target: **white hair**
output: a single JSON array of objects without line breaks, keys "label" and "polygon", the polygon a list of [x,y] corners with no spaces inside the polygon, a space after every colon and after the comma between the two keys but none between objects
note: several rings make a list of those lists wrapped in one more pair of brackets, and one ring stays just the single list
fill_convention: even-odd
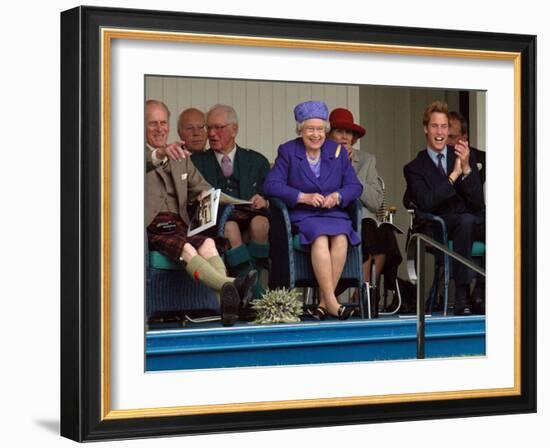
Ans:
[{"label": "white hair", "polygon": [[236,112],[234,108],[228,105],[220,104],[216,104],[209,109],[207,113],[207,118],[212,113],[217,110],[222,110],[226,113],[227,119],[227,124],[233,124],[238,125],[238,117]]}]

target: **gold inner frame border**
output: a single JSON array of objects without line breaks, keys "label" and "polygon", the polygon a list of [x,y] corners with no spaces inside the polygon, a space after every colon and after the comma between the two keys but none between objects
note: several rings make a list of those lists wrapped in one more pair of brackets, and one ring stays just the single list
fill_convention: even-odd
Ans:
[{"label": "gold inner frame border", "polygon": [[[101,420],[112,420],[210,414],[219,413],[250,412],[375,404],[512,396],[521,395],[521,237],[521,53],[445,48],[295,39],[287,39],[188,33],[146,31],[133,29],[101,28],[101,35],[101,239],[101,353]],[[235,45],[253,47],[263,47],[388,54],[512,61],[514,65],[514,206],[515,214],[514,233],[514,386],[508,388],[414,393],[310,399],[236,403],[115,410],[110,408],[111,395],[110,342],[110,181],[110,84],[111,42],[115,39],[195,43],[221,45]]]}]

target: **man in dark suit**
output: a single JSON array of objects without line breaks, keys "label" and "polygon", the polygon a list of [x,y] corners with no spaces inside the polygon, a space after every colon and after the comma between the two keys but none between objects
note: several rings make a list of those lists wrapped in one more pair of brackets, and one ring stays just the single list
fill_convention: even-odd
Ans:
[{"label": "man in dark suit", "polygon": [[[449,132],[447,141],[447,145],[455,147],[459,139],[466,141],[468,141],[468,125],[466,120],[460,112],[452,111],[449,114]],[[476,161],[476,165],[479,171],[481,180],[483,187],[485,184],[486,162],[485,152],[476,148],[470,146],[470,151],[474,156]]]},{"label": "man in dark suit", "polygon": [[[477,240],[485,241],[485,231],[484,203],[482,186],[475,160],[466,140],[459,139],[454,147],[447,144],[449,129],[448,109],[446,103],[435,101],[427,106],[424,113],[423,124],[428,148],[419,152],[416,158],[404,167],[408,197],[420,210],[441,216],[447,225],[448,236],[454,243],[454,251],[471,261],[472,243]],[[454,315],[468,315],[472,312],[482,314],[485,310],[482,287],[479,282],[470,297],[469,286],[475,272],[456,261],[453,266],[453,274],[456,290]]]},{"label": "man in dark suit", "polygon": [[[230,248],[225,254],[227,264],[233,274],[243,276],[252,268],[260,269],[265,267],[269,253],[269,245],[268,241],[269,223],[267,215],[268,202],[261,194],[264,180],[270,168],[268,160],[258,152],[238,146],[235,141],[239,128],[237,114],[231,106],[217,104],[207,112],[206,122],[210,151],[193,154],[192,161],[207,181],[216,188],[231,196],[253,202],[249,207],[238,206],[226,224],[223,235],[229,240]],[[262,292],[258,284],[254,290],[257,298]]]}]

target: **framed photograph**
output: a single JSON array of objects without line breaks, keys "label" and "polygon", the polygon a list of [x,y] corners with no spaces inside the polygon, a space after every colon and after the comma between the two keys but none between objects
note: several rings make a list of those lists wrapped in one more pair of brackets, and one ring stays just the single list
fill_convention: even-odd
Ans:
[{"label": "framed photograph", "polygon": [[[535,36],[470,32],[151,11],[80,7],[61,13],[61,147],[62,323],[61,434],[78,441],[305,427],[528,412],[536,412],[536,221]],[[403,166],[423,148],[422,113],[426,104],[438,98],[469,114],[471,140],[486,152],[486,316],[443,318],[444,330],[431,334],[437,319],[426,323],[426,360],[407,355],[389,356],[396,347],[416,347],[416,319],[391,320],[392,330],[403,327],[403,334],[381,335],[376,356],[372,343],[351,334],[383,328],[380,318],[309,325],[305,340],[302,326],[286,334],[283,326],[262,327],[244,324],[236,329],[218,328],[151,330],[147,303],[148,259],[144,222],[145,164],[143,149],[145,100],[160,100],[170,108],[170,140],[176,139],[177,119],[183,107],[209,108],[218,103],[231,104],[239,113],[240,131],[237,141],[259,150],[273,164],[277,145],[292,138],[292,107],[303,100],[324,100],[330,108],[347,107],[367,129],[366,149],[375,153],[393,202],[399,201],[404,189]],[[465,350],[451,353],[443,348],[461,345],[446,339],[452,330],[465,332]],[[238,333],[248,345],[230,346]],[[198,336],[212,339],[199,349]],[[328,349],[321,348],[333,331]]]}]

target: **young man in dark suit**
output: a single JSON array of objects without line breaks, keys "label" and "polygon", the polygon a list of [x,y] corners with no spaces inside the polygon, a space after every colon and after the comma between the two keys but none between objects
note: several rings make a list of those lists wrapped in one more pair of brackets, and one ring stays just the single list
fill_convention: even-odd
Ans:
[{"label": "young man in dark suit", "polygon": [[[472,259],[472,242],[485,240],[485,224],[483,191],[479,174],[474,157],[471,152],[467,141],[459,139],[454,147],[447,144],[449,129],[448,107],[445,102],[435,101],[426,107],[423,118],[424,132],[426,136],[427,148],[419,152],[416,158],[404,167],[408,197],[420,210],[441,216],[447,226],[448,238],[453,241],[454,251],[468,259]],[[483,286],[479,282],[470,297],[469,286],[475,272],[460,263],[453,262],[453,275],[456,289],[454,315],[484,314],[485,310]]]}]

